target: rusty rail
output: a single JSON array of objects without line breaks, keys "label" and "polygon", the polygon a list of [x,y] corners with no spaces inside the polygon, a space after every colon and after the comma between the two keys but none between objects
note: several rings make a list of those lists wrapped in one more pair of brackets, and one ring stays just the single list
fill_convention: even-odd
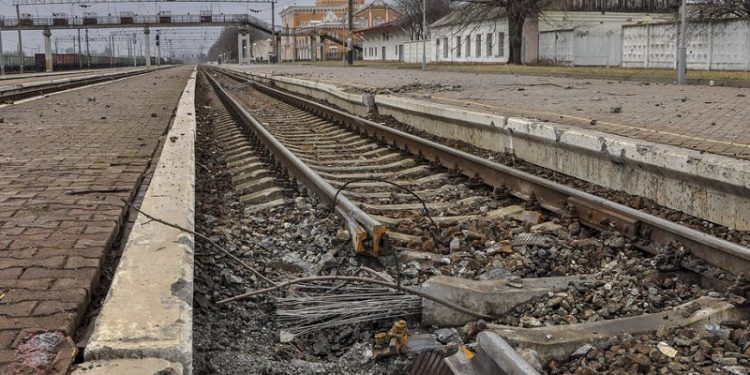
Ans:
[{"label": "rusty rail", "polygon": [[300,181],[308,188],[318,195],[322,201],[335,207],[335,211],[344,221],[351,236],[352,243],[356,252],[361,253],[367,252],[371,255],[376,256],[387,249],[387,235],[386,226],[368,215],[342,194],[336,196],[337,190],[290,151],[269,132],[233,97],[210,75],[205,75],[214,88],[220,99],[231,112],[244,124],[275,158],[279,163],[285,167],[289,174]]},{"label": "rusty rail", "polygon": [[[489,161],[468,153],[400,131],[321,104],[317,102],[273,88],[242,76],[221,70],[226,74],[253,84],[256,89],[269,95],[377,139],[381,139],[394,146],[472,178],[478,179],[490,186],[503,190],[523,200],[535,200],[544,208],[558,214],[573,213],[584,224],[599,229],[615,229],[631,238],[641,238],[661,245],[677,240],[695,255],[710,264],[737,275],[747,274],[750,269],[750,249],[745,247],[626,206],[495,162]],[[654,253],[658,250],[644,245],[643,250]]]}]

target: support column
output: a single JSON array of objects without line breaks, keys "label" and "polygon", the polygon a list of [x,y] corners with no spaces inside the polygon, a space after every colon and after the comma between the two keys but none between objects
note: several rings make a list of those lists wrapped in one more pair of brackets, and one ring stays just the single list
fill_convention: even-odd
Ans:
[{"label": "support column", "polygon": [[89,46],[88,29],[85,30],[86,48],[86,55],[87,65],[87,69],[91,69],[91,58],[90,53]]},{"label": "support column", "polygon": [[20,8],[18,4],[16,4],[17,21],[18,33],[18,47],[19,65],[20,69],[19,72],[22,73],[24,72],[23,53],[22,41],[22,37],[20,17]]},{"label": "support column", "polygon": [[313,34],[310,38],[311,52],[311,60],[314,62],[318,60],[317,57],[318,52],[317,41],[317,35]]},{"label": "support column", "polygon": [[5,75],[5,71],[4,56],[2,42],[2,22],[0,22],[0,75]]},{"label": "support column", "polygon": [[137,45],[136,47],[137,39],[137,34],[135,33],[133,33],[132,45],[133,65],[135,67],[137,67]]},{"label": "support column", "polygon": [[160,42],[160,34],[157,32],[155,41],[157,50],[157,66],[160,66],[161,64]]},{"label": "support column", "polygon": [[321,61],[326,61],[327,59],[327,52],[326,43],[321,34],[320,38],[321,50],[320,48],[321,56]]},{"label": "support column", "polygon": [[51,31],[48,29],[44,29],[43,32],[44,41],[45,59],[45,72],[52,72],[53,70],[52,52],[51,45]]},{"label": "support column", "polygon": [[150,55],[150,44],[149,37],[150,31],[147,25],[144,28],[144,41],[145,57],[145,61],[146,67],[150,67],[151,66]]}]

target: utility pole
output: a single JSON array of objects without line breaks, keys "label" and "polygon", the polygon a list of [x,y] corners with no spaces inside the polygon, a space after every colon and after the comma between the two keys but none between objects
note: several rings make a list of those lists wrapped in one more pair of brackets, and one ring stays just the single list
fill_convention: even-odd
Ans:
[{"label": "utility pole", "polygon": [[108,40],[109,38],[110,53],[110,57],[111,67],[115,67],[115,55],[114,38],[112,34],[110,34]]},{"label": "utility pole", "polygon": [[427,69],[426,52],[427,35],[428,29],[427,31],[426,11],[427,9],[426,0],[422,0],[422,11],[423,15],[422,20],[423,38],[422,49],[422,64],[421,68],[424,72]]},{"label": "utility pole", "polygon": [[83,69],[83,59],[81,41],[81,37],[80,28],[77,29],[78,37],[78,50],[79,64],[79,68],[82,69]]},{"label": "utility pole", "polygon": [[354,56],[353,43],[353,0],[348,0],[348,30],[346,58],[347,62],[347,65],[353,65]]},{"label": "utility pole", "polygon": [[273,62],[278,62],[279,58],[278,53],[278,49],[277,36],[275,26],[275,1],[271,1],[271,25],[272,39],[272,43],[271,48],[275,56],[275,61]]},{"label": "utility pole", "polygon": [[2,22],[0,22],[0,75],[5,75],[4,52],[3,53],[2,39]]},{"label": "utility pole", "polygon": [[16,4],[17,21],[18,33],[18,53],[20,61],[19,66],[20,66],[19,70],[20,74],[24,72],[24,70],[23,51],[22,42],[21,21],[20,16],[20,8],[19,4]]},{"label": "utility pole", "polygon": [[90,69],[91,67],[90,63],[91,61],[90,53],[89,50],[89,46],[88,29],[85,29],[86,48],[87,64],[87,69]]},{"label": "utility pole", "polygon": [[686,75],[687,71],[687,0],[682,0],[681,7],[681,22],[679,30],[678,53],[678,84],[687,84],[687,79]]},{"label": "utility pole", "polygon": [[160,66],[161,64],[160,42],[160,30],[157,30],[157,33],[155,37],[156,39],[155,44],[156,42],[157,54],[157,66]]}]

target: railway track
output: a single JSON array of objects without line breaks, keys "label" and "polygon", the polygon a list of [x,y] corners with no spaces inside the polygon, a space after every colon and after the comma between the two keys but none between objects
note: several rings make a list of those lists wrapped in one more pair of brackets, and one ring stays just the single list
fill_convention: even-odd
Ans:
[{"label": "railway track", "polygon": [[[617,326],[619,319],[668,311],[729,309],[729,291],[747,298],[743,275],[750,267],[750,250],[741,246],[616,203],[375,123],[221,70],[208,70],[205,76],[242,129],[243,137],[228,122],[220,136],[233,147],[241,147],[228,162],[232,168],[251,166],[232,175],[238,178],[235,188],[254,180],[245,178],[250,171],[260,178],[283,177],[275,182],[293,179],[331,206],[344,221],[356,253],[381,256],[396,252],[404,262],[398,276],[406,275],[413,267],[422,268],[408,283],[420,283],[437,273],[482,281],[505,280],[504,288],[534,284],[533,278],[579,277],[580,283],[566,279],[564,287],[529,296],[504,311],[513,316],[500,318],[493,330],[503,331],[517,344],[534,335],[541,325],[571,325],[587,322],[611,321]],[[278,195],[266,200],[280,205],[282,188],[259,184]],[[629,302],[613,307],[605,298],[623,299]],[[732,310],[731,318],[746,317],[746,312]],[[544,361],[562,361],[549,354],[540,354]],[[612,282],[622,284],[622,290],[612,293]],[[606,244],[589,246],[592,237]],[[261,196],[258,189],[244,192]],[[663,271],[654,275],[654,266]],[[671,329],[685,328],[677,323]]]},{"label": "railway track", "polygon": [[138,70],[125,72],[103,76],[96,76],[78,79],[74,78],[70,79],[58,79],[39,84],[33,82],[29,84],[15,85],[0,87],[0,104],[5,104],[12,103],[16,101],[33,97],[71,89],[90,85],[146,73],[151,70]]}]

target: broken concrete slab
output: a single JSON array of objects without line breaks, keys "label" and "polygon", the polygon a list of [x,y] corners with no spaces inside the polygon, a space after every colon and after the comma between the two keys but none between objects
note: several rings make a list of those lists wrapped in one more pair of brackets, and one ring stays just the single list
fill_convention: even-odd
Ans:
[{"label": "broken concrete slab", "polygon": [[104,360],[87,362],[80,364],[73,369],[71,375],[130,375],[134,374],[145,375],[179,375],[183,374],[183,368],[181,364],[158,358],[143,358],[141,359],[126,359]]},{"label": "broken concrete slab", "polygon": [[489,325],[489,329],[502,337],[517,348],[527,348],[535,350],[543,363],[553,359],[561,361],[567,359],[572,353],[585,344],[603,348],[610,338],[618,335],[627,333],[633,335],[654,332],[660,329],[667,329],[699,325],[710,322],[719,323],[726,321],[740,321],[747,318],[747,314],[741,311],[731,304],[725,301],[710,297],[702,297],[696,300],[659,313],[601,321],[535,328],[526,328],[510,326]]},{"label": "broken concrete slab", "polygon": [[[506,280],[469,280],[444,276],[432,277],[422,285],[422,291],[486,315],[499,315],[507,312],[518,305],[551,292],[555,292],[567,287],[570,282],[587,280],[591,278],[589,274],[571,276],[521,279],[522,287],[517,287],[517,281],[510,283]],[[463,314],[431,301],[423,300],[422,322],[424,325],[457,326],[475,320],[472,316]]]},{"label": "broken concrete slab", "polygon": [[537,375],[540,373],[526,361],[504,340],[496,334],[490,331],[482,331],[477,337],[476,353],[472,355],[460,350],[453,355],[444,359],[444,361],[453,374],[470,375],[499,374],[530,375]]},{"label": "broken concrete slab", "polygon": [[536,225],[533,225],[530,229],[531,233],[540,233],[555,232],[563,228],[562,226],[556,223],[549,221],[548,222],[544,222]]}]

